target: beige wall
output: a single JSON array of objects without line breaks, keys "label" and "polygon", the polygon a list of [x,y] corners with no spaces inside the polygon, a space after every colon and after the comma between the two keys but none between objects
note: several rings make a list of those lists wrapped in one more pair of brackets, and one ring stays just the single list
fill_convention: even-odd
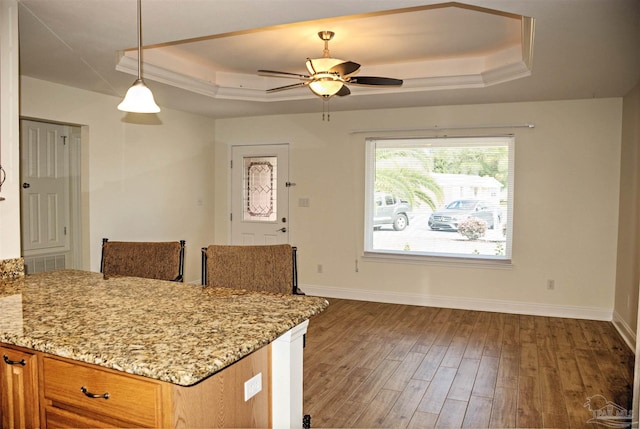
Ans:
[{"label": "beige wall", "polygon": [[[99,269],[100,239],[187,239],[187,281],[199,280],[199,248],[211,242],[226,243],[229,234],[228,149],[233,144],[289,143],[291,147],[291,181],[298,185],[291,189],[291,242],[300,248],[299,275],[301,287],[323,295],[547,314],[560,314],[599,318],[610,318],[614,307],[616,278],[621,278],[617,264],[620,188],[622,99],[615,99],[414,108],[356,112],[334,112],[330,122],[322,122],[321,113],[217,120],[215,127],[210,119],[166,109],[159,115],[162,125],[138,125],[122,122],[123,115],[114,108],[119,99],[23,77],[21,115],[83,125],[85,130],[83,195],[90,260],[86,268]],[[535,129],[495,130],[516,133],[516,173],[515,182],[513,266],[507,269],[385,262],[363,258],[364,138],[371,136],[402,135],[436,135],[432,132],[382,132],[389,129],[404,130],[444,126],[484,126],[494,124],[535,123]],[[454,134],[488,134],[489,129],[470,130]],[[555,279],[556,291],[546,291],[546,279]],[[299,198],[309,198],[310,207],[297,207]],[[323,274],[316,273],[318,263],[324,266]],[[212,149],[215,134],[215,155]]]},{"label": "beige wall", "polygon": [[[297,184],[291,191],[291,240],[300,250],[299,271],[300,286],[315,294],[387,301],[600,318],[611,318],[616,276],[620,171],[622,99],[600,99],[592,100],[435,107],[370,111],[332,112],[331,122],[322,122],[320,107],[318,113],[221,120],[216,121],[216,242],[225,243],[228,236],[228,185],[227,165],[229,145],[241,144],[289,143],[291,147],[291,181]],[[485,126],[495,124],[522,124],[535,123],[535,129],[498,129],[496,133],[514,132],[516,136],[513,267],[506,269],[384,262],[363,258],[364,138],[371,136],[408,135],[436,135],[432,132],[382,132],[386,129],[406,130],[439,126]],[[448,134],[490,135],[490,129],[472,129]],[[297,207],[298,198],[309,198],[310,207]],[[546,290],[547,279],[555,279],[556,290]],[[323,264],[323,273],[317,273],[317,264]]]},{"label": "beige wall", "polygon": [[640,231],[638,227],[640,208],[640,188],[638,184],[638,176],[640,165],[640,83],[623,99],[622,140],[620,191],[620,211],[618,241],[618,254],[614,312],[614,321],[620,330],[629,338],[635,338],[637,316],[638,312],[638,284],[640,280],[640,274],[638,268],[638,257],[640,253]]},{"label": "beige wall", "polygon": [[84,219],[84,245],[85,249],[84,268],[99,271],[102,238],[107,237],[113,240],[163,241],[185,239],[187,243],[185,270],[186,281],[200,281],[200,248],[213,241],[212,217],[214,204],[210,190],[212,185],[213,143],[214,123],[211,119],[165,108],[157,117],[159,123],[148,125],[124,122],[125,115],[115,108],[121,99],[25,77],[21,79],[21,115],[25,117],[83,125],[82,158],[82,200]]},{"label": "beige wall", "polygon": [[17,258],[21,257],[20,236],[20,214],[19,157],[17,144],[19,136],[18,118],[19,98],[18,53],[19,42],[17,22],[18,18],[18,8],[16,0],[0,1],[0,96],[0,163],[6,175],[5,181],[0,190],[0,197],[4,198],[0,203],[0,260]]}]

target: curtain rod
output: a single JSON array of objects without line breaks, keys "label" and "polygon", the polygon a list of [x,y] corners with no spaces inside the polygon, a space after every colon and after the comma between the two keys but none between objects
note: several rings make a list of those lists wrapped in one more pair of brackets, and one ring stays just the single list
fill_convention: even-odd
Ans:
[{"label": "curtain rod", "polygon": [[502,129],[525,128],[531,129],[535,128],[535,124],[531,123],[526,123],[522,124],[502,125],[491,125],[469,126],[445,126],[441,127],[437,126],[426,128],[416,128],[394,129],[382,129],[360,130],[355,130],[351,131],[351,134],[366,133],[389,132],[399,132],[434,131],[459,130],[467,130],[490,129]]}]

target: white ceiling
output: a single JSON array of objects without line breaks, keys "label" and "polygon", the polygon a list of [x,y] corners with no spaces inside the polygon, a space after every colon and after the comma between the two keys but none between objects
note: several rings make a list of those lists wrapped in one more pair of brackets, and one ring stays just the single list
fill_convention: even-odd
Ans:
[{"label": "white ceiling", "polygon": [[[469,0],[466,4],[492,9],[502,14],[486,13],[465,7],[423,7],[439,4],[428,0],[143,0],[143,45],[156,47],[143,53],[145,78],[159,105],[217,118],[282,113],[321,112],[323,102],[304,88],[266,95],[263,89],[296,82],[257,76],[258,68],[305,73],[304,62],[307,57],[322,57],[323,44],[315,34],[323,29],[337,32],[329,46],[332,56],[361,63],[361,75],[378,75],[406,80],[401,90],[352,88],[353,94],[347,97],[331,98],[331,111],[401,107],[623,96],[640,80],[640,0]],[[20,0],[19,16],[22,75],[121,97],[135,79],[135,49],[121,60],[121,53],[136,46],[136,0]],[[532,61],[517,47],[519,23],[510,13],[535,19]],[[486,75],[494,63],[513,53],[515,45],[520,56],[504,78],[487,82]],[[374,13],[413,6],[411,13]],[[189,45],[175,42],[189,40]]]}]

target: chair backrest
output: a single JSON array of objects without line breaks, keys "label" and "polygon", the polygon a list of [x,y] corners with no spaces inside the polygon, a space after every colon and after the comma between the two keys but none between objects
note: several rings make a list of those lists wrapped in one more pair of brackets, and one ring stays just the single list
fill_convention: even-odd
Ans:
[{"label": "chair backrest", "polygon": [[297,271],[296,248],[288,244],[280,245],[253,245],[249,246],[219,245],[211,245],[202,249],[202,284],[208,286],[225,287],[285,294],[297,294]]},{"label": "chair backrest", "polygon": [[185,240],[170,242],[136,242],[110,241],[104,237],[102,245],[101,271],[105,279],[118,276],[130,276],[183,282]]}]

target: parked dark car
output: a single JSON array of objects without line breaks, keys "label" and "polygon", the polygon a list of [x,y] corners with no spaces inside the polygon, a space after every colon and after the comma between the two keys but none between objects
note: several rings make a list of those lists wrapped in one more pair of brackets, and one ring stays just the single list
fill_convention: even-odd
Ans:
[{"label": "parked dark car", "polygon": [[392,225],[393,229],[397,231],[403,231],[409,224],[409,215],[412,209],[410,203],[406,200],[402,199],[390,194],[376,193],[374,202],[375,206],[374,211],[374,217],[373,221],[374,229],[378,229],[383,225]]},{"label": "parked dark car", "polygon": [[477,218],[487,222],[487,228],[492,229],[501,224],[502,218],[502,210],[498,204],[493,202],[474,199],[461,199],[452,201],[442,209],[431,214],[428,223],[429,227],[433,230],[458,230],[459,223],[469,218]]}]

